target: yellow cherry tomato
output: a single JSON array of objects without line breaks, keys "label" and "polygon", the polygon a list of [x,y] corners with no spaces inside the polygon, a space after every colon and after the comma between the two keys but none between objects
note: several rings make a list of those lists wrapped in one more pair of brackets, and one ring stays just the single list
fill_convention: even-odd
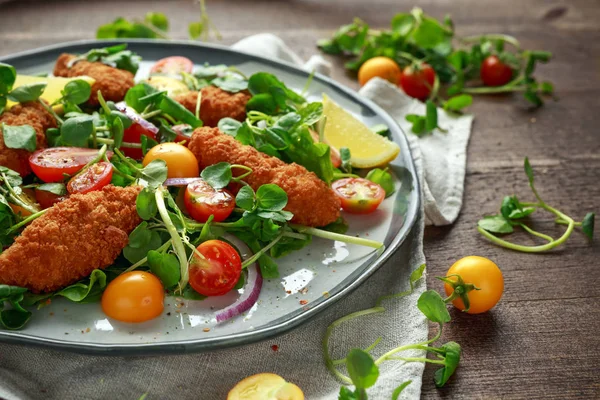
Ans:
[{"label": "yellow cherry tomato", "polygon": [[108,317],[124,322],[142,322],[150,320],[159,316],[162,312],[164,308],[164,289],[162,284],[156,276],[148,272],[138,271],[133,271],[122,274],[115,279],[106,287],[101,300],[102,309]]},{"label": "yellow cherry tomato", "polygon": [[398,84],[401,74],[400,68],[395,61],[389,58],[380,56],[372,58],[363,63],[358,72],[358,79],[361,86],[363,86],[371,79],[375,77],[379,77],[388,81],[396,85]]},{"label": "yellow cherry tomato", "polygon": [[[502,273],[497,265],[489,259],[478,256],[469,256],[459,260],[453,264],[447,273],[447,278],[456,282],[457,278],[450,275],[459,275],[465,283],[474,285],[481,290],[471,290],[467,294],[470,303],[470,307],[467,313],[472,314],[484,313],[494,307],[501,298],[504,288],[504,282]],[[464,310],[465,306],[461,298],[459,297],[453,300],[453,305],[460,310]],[[444,284],[445,292],[449,297],[453,292],[453,288],[447,283]]]},{"label": "yellow cherry tomato", "polygon": [[260,373],[246,378],[241,381],[228,393],[227,400],[304,400],[304,395],[301,389],[293,383],[286,382],[281,376],[271,373]]},{"label": "yellow cherry tomato", "polygon": [[197,159],[193,153],[186,147],[177,143],[168,142],[159,144],[151,148],[145,156],[143,160],[144,167],[154,160],[159,159],[163,160],[166,162],[168,170],[168,178],[174,178],[199,177],[199,168]]}]

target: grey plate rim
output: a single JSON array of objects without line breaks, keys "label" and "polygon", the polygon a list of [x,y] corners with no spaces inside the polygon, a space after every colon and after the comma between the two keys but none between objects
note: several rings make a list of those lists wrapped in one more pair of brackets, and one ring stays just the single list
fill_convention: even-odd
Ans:
[{"label": "grey plate rim", "polygon": [[[356,103],[364,105],[385,121],[393,136],[401,147],[401,151],[406,152],[406,167],[412,176],[413,189],[416,193],[416,202],[412,213],[408,213],[400,232],[380,256],[373,261],[356,279],[320,303],[300,314],[278,324],[250,331],[212,338],[180,340],[175,342],[128,344],[107,344],[69,341],[38,337],[25,334],[19,331],[0,330],[0,342],[38,346],[85,354],[114,356],[131,355],[179,354],[183,353],[206,351],[239,346],[265,340],[284,333],[312,319],[318,314],[355,290],[386,262],[389,258],[402,244],[408,236],[416,221],[421,200],[420,185],[409,144],[402,129],[384,110],[372,101],[359,95],[353,90],[320,73],[315,73],[313,78],[342,93]],[[104,47],[124,43],[168,48],[171,45],[194,47],[227,52],[243,56],[247,59],[304,75],[307,79],[310,74],[298,66],[288,62],[270,59],[230,48],[223,45],[201,43],[183,40],[132,39],[122,40],[84,40],[59,43],[0,57],[0,62],[12,63],[46,53],[68,52],[70,48],[85,47]]]}]

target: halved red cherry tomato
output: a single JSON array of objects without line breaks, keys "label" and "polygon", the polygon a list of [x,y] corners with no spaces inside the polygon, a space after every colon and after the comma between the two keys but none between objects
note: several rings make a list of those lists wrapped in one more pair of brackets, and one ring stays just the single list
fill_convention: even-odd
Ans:
[{"label": "halved red cherry tomato", "polygon": [[101,162],[92,165],[83,172],[73,177],[67,184],[67,189],[70,194],[81,193],[81,194],[102,189],[105,186],[111,182],[113,173],[113,168],[111,163],[105,162]]},{"label": "halved red cherry tomato", "polygon": [[235,198],[230,192],[224,189],[216,190],[205,181],[199,178],[198,180],[188,185],[185,191],[184,200],[185,207],[192,218],[200,222],[206,222],[211,215],[214,215],[214,221],[219,222],[225,220],[231,213],[235,206]]},{"label": "halved red cherry tomato", "polygon": [[[48,183],[55,182],[60,182],[64,180],[66,175],[73,175],[79,171],[90,161],[98,155],[98,150],[86,148],[66,147],[55,147],[53,148],[41,149],[35,152],[30,156],[29,161],[31,168],[37,177],[43,181]],[[109,151],[106,154],[108,158],[112,157],[113,153]]]},{"label": "halved red cherry tomato", "polygon": [[108,317],[124,322],[143,322],[155,318],[161,314],[164,308],[164,298],[165,292],[162,284],[156,276],[150,273],[141,271],[132,271],[120,275],[107,286],[102,296],[101,303],[102,309]]},{"label": "halved red cherry tomato", "polygon": [[425,63],[423,63],[418,66],[408,65],[402,72],[399,83],[404,92],[411,97],[421,100],[428,98],[434,85],[436,74],[432,67]]},{"label": "halved red cherry tomato", "polygon": [[174,142],[178,143],[186,141],[185,142],[186,147],[189,143],[194,129],[188,124],[178,124],[180,125],[175,125],[171,127],[176,134],[176,139],[175,137]]},{"label": "halved red cherry tomato", "polygon": [[342,209],[350,213],[359,214],[367,214],[373,212],[381,203],[385,197],[385,191],[381,186],[366,179],[360,178],[345,178],[333,182],[332,187],[335,194],[340,198]]},{"label": "halved red cherry tomato", "polygon": [[194,64],[191,60],[185,57],[179,56],[170,56],[162,59],[156,62],[151,69],[150,73],[155,74],[174,75],[178,76],[181,72],[192,73]]},{"label": "halved red cherry tomato", "polygon": [[[142,135],[146,136],[154,140],[156,140],[159,129],[151,123],[144,119],[132,108],[128,106],[123,102],[121,102],[116,104],[117,109],[125,114],[132,122],[131,126],[124,130],[123,142],[128,143],[140,144]],[[144,156],[141,148],[135,148],[121,147],[121,151],[127,156],[139,160]]]},{"label": "halved red cherry tomato", "polygon": [[486,86],[501,86],[507,84],[512,78],[513,72],[509,65],[504,63],[495,55],[491,55],[484,60],[481,66],[480,75],[483,82]]},{"label": "halved red cherry tomato", "polygon": [[[333,168],[338,168],[340,167],[342,163],[340,154],[338,150],[330,145],[330,157],[332,164]],[[311,129],[309,131],[311,135],[311,136],[315,142],[319,142],[319,136],[317,132]]]},{"label": "halved red cherry tomato", "polygon": [[236,284],[240,278],[242,267],[241,259],[238,253],[232,246],[225,242],[218,240],[210,240],[198,245],[197,250],[204,256],[204,260],[195,253],[190,264],[189,272],[190,284],[194,290],[203,295],[208,296],[218,296],[223,295],[230,291]]},{"label": "halved red cherry tomato", "polygon": [[60,196],[53,193],[49,191],[35,189],[35,197],[37,202],[42,209],[47,209],[55,204],[65,200],[68,196]]}]

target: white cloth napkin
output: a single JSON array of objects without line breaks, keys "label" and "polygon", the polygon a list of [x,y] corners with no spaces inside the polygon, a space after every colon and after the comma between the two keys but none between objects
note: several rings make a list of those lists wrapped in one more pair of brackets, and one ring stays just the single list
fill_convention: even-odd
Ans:
[{"label": "white cloth napkin", "polygon": [[[411,134],[407,134],[424,193],[421,212],[413,230],[401,248],[366,282],[347,298],[320,314],[313,320],[282,336],[262,342],[230,349],[206,353],[147,357],[95,357],[21,346],[0,344],[0,398],[9,400],[50,399],[136,399],[147,392],[147,400],[162,399],[193,399],[210,400],[225,399],[228,391],[236,382],[249,375],[262,372],[274,372],[299,385],[308,399],[336,399],[341,384],[333,378],[324,365],[321,344],[326,327],[334,320],[355,311],[372,307],[379,296],[407,290],[410,272],[425,262],[423,251],[423,235],[425,220],[438,224],[449,224],[456,218],[461,206],[465,166],[465,156],[472,117],[451,118],[441,111],[439,118],[440,125],[449,130],[448,134],[437,133],[420,139]],[[398,300],[384,302],[385,311],[337,327],[330,345],[334,357],[343,358],[352,347],[366,347],[378,337],[383,339],[373,352],[379,355],[394,347],[426,340],[428,333],[426,320],[416,307],[416,301],[426,287],[422,278],[413,294]],[[371,399],[388,399],[395,387],[408,380],[413,380],[402,394],[402,399],[417,399],[420,395],[423,364],[391,361],[381,365],[380,376],[375,386],[367,391]],[[425,111],[423,105],[409,98],[396,88],[384,81],[376,79],[369,82],[359,93],[381,105],[408,132],[404,117],[406,113]],[[299,64],[303,61],[277,37],[268,33],[247,38],[234,45],[236,49]],[[319,56],[314,56],[304,67],[327,74],[331,67]],[[424,352],[415,352],[412,356],[423,357]],[[276,343],[278,352],[271,348]]]}]

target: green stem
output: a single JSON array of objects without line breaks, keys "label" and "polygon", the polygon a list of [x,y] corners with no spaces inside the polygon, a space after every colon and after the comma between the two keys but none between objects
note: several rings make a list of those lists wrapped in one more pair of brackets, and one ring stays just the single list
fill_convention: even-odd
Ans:
[{"label": "green stem", "polygon": [[519,227],[520,225],[524,230],[533,235],[544,239],[550,242],[554,241],[554,239],[548,235],[536,231],[532,229],[526,225],[522,223],[519,223]]},{"label": "green stem", "polygon": [[399,352],[408,350],[413,349],[417,349],[422,348],[423,345],[427,345],[436,341],[441,337],[442,330],[443,324],[440,323],[438,332],[435,337],[427,341],[421,343],[402,346],[396,348],[389,351],[380,357],[375,361],[375,365],[378,365],[387,360],[391,356]]},{"label": "green stem", "polygon": [[527,86],[514,86],[504,85],[506,86],[494,87],[488,87],[464,88],[460,91],[464,93],[475,94],[491,94],[500,93],[519,92],[523,92],[527,90]]},{"label": "green stem", "polygon": [[129,161],[121,152],[119,149],[114,149],[114,153],[119,157],[124,164],[134,171],[138,172],[139,174],[140,169]]},{"label": "green stem", "polygon": [[290,227],[301,233],[304,233],[323,238],[338,241],[365,246],[383,250],[385,247],[383,243],[377,241],[331,232],[320,229],[305,226],[296,224],[289,224]]},{"label": "green stem", "polygon": [[7,190],[5,193],[8,193],[8,197],[13,201],[11,202],[17,205],[26,210],[32,214],[34,214],[40,211],[38,207],[34,206],[21,198],[21,195],[16,193],[11,185],[8,181],[5,173],[2,173],[1,175]]},{"label": "green stem", "polygon": [[95,164],[104,158],[107,150],[107,145],[105,144],[100,148],[96,157],[95,157],[86,164],[76,175],[79,175],[83,173],[93,165]]},{"label": "green stem", "polygon": [[283,237],[285,232],[283,232],[280,234],[273,240],[267,245],[257,252],[251,257],[242,263],[242,269],[246,268],[250,265],[254,263],[264,254],[272,247]]},{"label": "green stem", "polygon": [[[122,142],[120,147],[141,149],[142,148],[141,144],[137,143]],[[102,138],[98,138],[96,139],[98,143],[105,144],[114,145],[114,140],[112,139]]]},{"label": "green stem", "polygon": [[197,119],[200,119],[200,112],[202,97],[202,90],[199,90],[198,93],[195,110],[195,115]]},{"label": "green stem", "polygon": [[36,219],[46,213],[49,209],[44,209],[33,214],[16,224],[10,227],[6,233],[9,234],[19,229],[23,226],[26,225],[32,221]]},{"label": "green stem", "polygon": [[479,232],[491,241],[496,244],[513,250],[530,253],[535,253],[547,251],[564,243],[570,236],[574,229],[575,221],[555,208],[551,207],[544,203],[538,204],[526,203],[522,203],[523,206],[538,206],[554,214],[562,220],[567,222],[567,228],[563,235],[559,239],[553,240],[545,245],[533,246],[527,246],[515,244],[499,238],[479,227],[477,228]]},{"label": "green stem", "polygon": [[48,106],[44,100],[40,99],[38,99],[43,108],[53,116],[57,122],[59,127],[64,123],[64,120],[61,119],[52,108],[53,107]]},{"label": "green stem", "polygon": [[388,359],[399,360],[409,362],[420,362],[436,364],[445,365],[445,362],[441,360],[434,360],[427,358],[410,357],[406,357],[392,356],[393,357],[388,357]]},{"label": "green stem", "polygon": [[[147,262],[147,257],[144,257],[136,263],[132,265],[124,271],[122,272],[124,273],[132,271],[141,266]],[[171,246],[172,242],[173,241],[169,240],[157,249],[155,250],[158,252],[163,252]]]},{"label": "green stem", "polygon": [[180,263],[181,276],[178,289],[181,293],[189,281],[188,260],[182,240],[169,216],[164,199],[164,187],[161,186],[156,189],[155,195],[158,211],[172,239],[172,244]]},{"label": "green stem", "polygon": [[460,41],[467,43],[479,42],[481,39],[494,40],[500,40],[504,42],[508,43],[512,45],[518,49],[521,47],[519,41],[515,38],[509,35],[501,34],[488,34],[486,35],[478,35],[465,37],[460,39]]},{"label": "green stem", "polygon": [[[560,218],[556,218],[558,219],[555,219],[555,223],[558,224],[564,225],[568,225],[570,223],[567,221],[565,221]],[[582,223],[580,222],[574,222],[574,226],[578,227],[582,226]]]},{"label": "green stem", "polygon": [[143,113],[139,116],[142,118],[147,120],[162,113],[162,110],[155,110],[147,113]]}]

